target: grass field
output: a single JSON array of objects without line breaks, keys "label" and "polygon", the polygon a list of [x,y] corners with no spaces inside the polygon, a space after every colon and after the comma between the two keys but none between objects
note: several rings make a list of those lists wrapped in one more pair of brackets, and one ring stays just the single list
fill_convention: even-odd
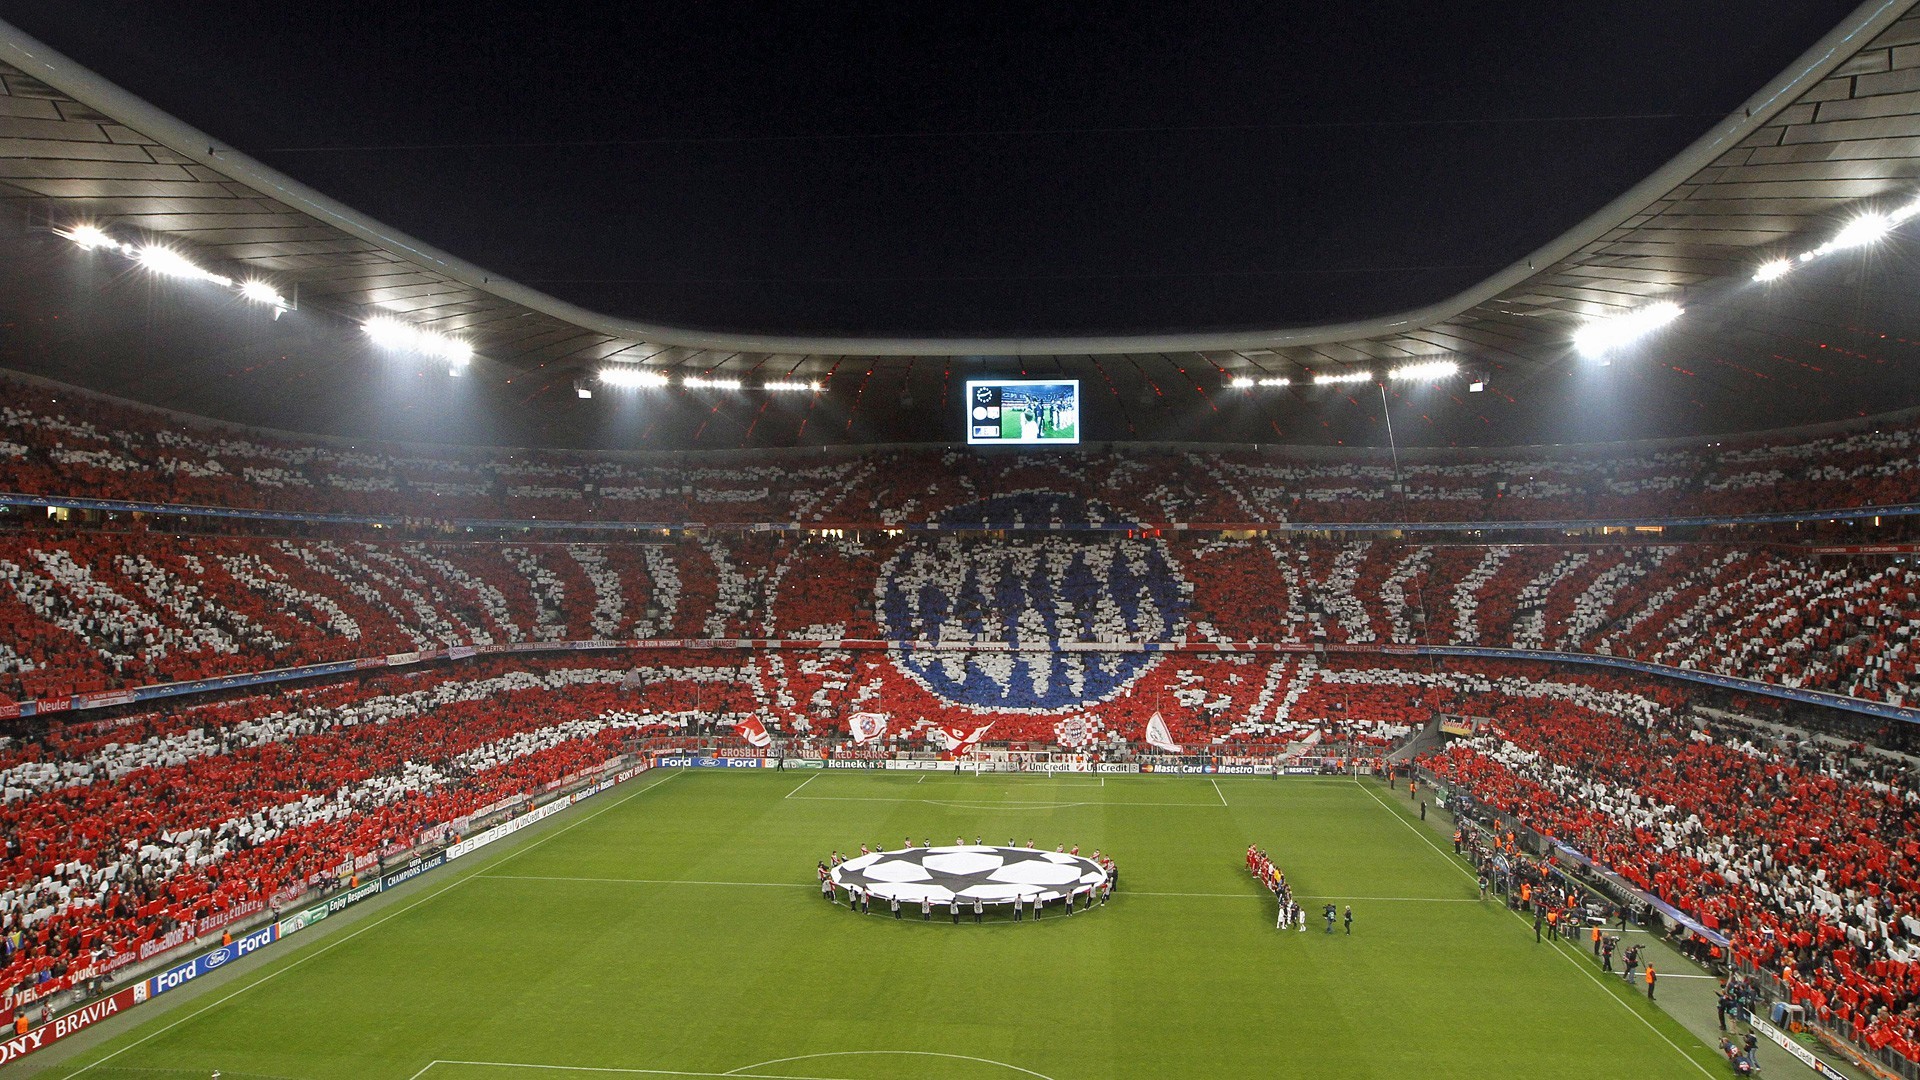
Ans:
[{"label": "grass field", "polygon": [[[1717,1078],[1726,1066],[1666,1015],[1562,950],[1535,944],[1529,928],[1498,904],[1480,902],[1465,870],[1379,786],[1342,779],[1064,778],[700,770],[652,773],[560,817],[526,842],[424,878],[349,932],[289,942],[275,961],[52,1067],[26,1065],[46,1077],[262,1076],[412,1080],[604,1080],[614,1075],[1083,1080],[1113,1076]],[[1123,884],[1110,906],[1074,918],[978,926],[858,916],[820,900],[812,867],[830,848],[976,835],[1103,848],[1119,858]],[[1242,868],[1248,842],[1265,844],[1303,897],[1354,905],[1354,936],[1274,930],[1274,905]]]}]

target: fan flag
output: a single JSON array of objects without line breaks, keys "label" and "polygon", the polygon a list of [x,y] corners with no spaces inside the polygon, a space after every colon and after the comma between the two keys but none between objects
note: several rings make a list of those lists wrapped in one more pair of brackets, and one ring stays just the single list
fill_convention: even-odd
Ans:
[{"label": "fan flag", "polygon": [[935,727],[927,734],[941,749],[954,757],[972,750],[985,734],[997,721],[991,721],[964,734],[957,729],[942,727]]},{"label": "fan flag", "polygon": [[1162,715],[1157,710],[1150,717],[1147,723],[1144,739],[1151,746],[1172,753],[1182,753],[1182,747],[1174,741]]},{"label": "fan flag", "polygon": [[878,738],[886,732],[889,718],[885,714],[862,712],[849,715],[849,730],[854,743],[866,743]]},{"label": "fan flag", "polygon": [[757,748],[764,748],[770,745],[772,741],[771,737],[761,722],[757,718],[749,717],[736,722],[735,730],[748,744]]}]

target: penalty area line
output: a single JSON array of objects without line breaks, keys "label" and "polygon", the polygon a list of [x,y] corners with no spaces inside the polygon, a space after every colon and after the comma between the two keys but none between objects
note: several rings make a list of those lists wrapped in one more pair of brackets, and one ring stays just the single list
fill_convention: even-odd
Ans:
[{"label": "penalty area line", "polygon": [[823,774],[824,770],[813,774],[789,792],[784,798],[790,799],[794,797],[798,792]]},{"label": "penalty area line", "polygon": [[1212,778],[1208,778],[1220,800],[1221,807],[1225,807],[1229,805],[1216,780]]}]

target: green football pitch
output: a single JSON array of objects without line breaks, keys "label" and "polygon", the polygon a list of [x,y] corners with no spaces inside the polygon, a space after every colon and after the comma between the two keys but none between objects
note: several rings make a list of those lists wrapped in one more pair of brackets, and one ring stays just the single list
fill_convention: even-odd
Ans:
[{"label": "green football pitch", "polygon": [[[1133,1076],[1717,1078],[1726,1065],[1670,1018],[1566,949],[1535,943],[1529,926],[1496,902],[1481,902],[1464,866],[1383,787],[1346,779],[965,776],[895,773],[680,770],[649,773],[503,845],[416,881],[366,918],[275,947],[280,955],[167,1009],[145,1005],[132,1026],[66,1060],[23,1067],[52,1078],[270,1077],[417,1080],[604,1080],[617,1076],[984,1080]],[[813,865],[833,848],[974,837],[1099,848],[1118,858],[1122,885],[1107,908],[1020,924],[993,915],[982,925],[856,915],[820,899]],[[1326,900],[1354,907],[1353,935],[1275,930],[1275,904],[1243,868],[1248,843],[1267,846],[1313,915]]]}]

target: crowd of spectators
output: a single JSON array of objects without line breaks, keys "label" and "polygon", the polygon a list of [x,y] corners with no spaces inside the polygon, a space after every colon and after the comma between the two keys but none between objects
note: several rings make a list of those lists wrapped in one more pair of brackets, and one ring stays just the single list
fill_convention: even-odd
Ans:
[{"label": "crowd of spectators", "polygon": [[1887,1047],[1920,1061],[1920,791],[1912,759],[1867,746],[1652,700],[1630,709],[1620,700],[1556,697],[1506,703],[1489,731],[1453,743],[1424,762],[1434,773],[1527,828],[1565,843],[1732,940],[1735,962],[1772,973],[1811,1015],[1876,1049]]},{"label": "crowd of spectators", "polygon": [[1744,514],[1920,503],[1920,424],[1908,416],[1841,430],[1674,443],[1411,452],[1396,462],[1377,451],[1245,448],[1052,451],[1043,457],[974,455],[945,450],[800,450],[708,454],[599,454],[581,451],[422,447],[300,439],[214,424],[42,385],[5,380],[0,419],[0,491],[202,506],[326,512],[405,519],[692,523],[829,522],[887,525],[924,522],[985,498],[1051,490],[1075,496],[1077,505],[1025,523],[1095,524],[1100,521],[1241,523],[1549,520]]},{"label": "crowd of spectators", "polygon": [[102,974],[226,914],[284,905],[310,887],[341,883],[425,837],[464,829],[467,816],[508,805],[629,751],[644,732],[673,738],[765,710],[749,693],[731,693],[733,672],[706,664],[710,657],[664,652],[647,667],[581,660],[534,666],[490,660],[160,709],[7,737],[0,745],[0,991],[41,997]]},{"label": "crowd of spectators", "polygon": [[[1269,538],[1073,534],[925,535],[801,538],[759,533],[657,544],[354,540],[92,530],[0,532],[0,696],[23,700],[424,650],[526,643],[682,639],[916,642],[902,677],[939,700],[1018,713],[1113,698],[1163,658],[1115,647],[1141,643],[1313,647],[1480,646],[1622,657],[1900,705],[1920,705],[1920,568],[1894,557],[1824,555],[1785,546],[1659,543],[1443,545],[1377,541],[1280,543]],[[773,660],[798,695],[824,707],[880,690],[836,681],[840,667],[810,678],[802,660]],[[1234,690],[1167,687],[1193,697],[1189,712]]]}]

